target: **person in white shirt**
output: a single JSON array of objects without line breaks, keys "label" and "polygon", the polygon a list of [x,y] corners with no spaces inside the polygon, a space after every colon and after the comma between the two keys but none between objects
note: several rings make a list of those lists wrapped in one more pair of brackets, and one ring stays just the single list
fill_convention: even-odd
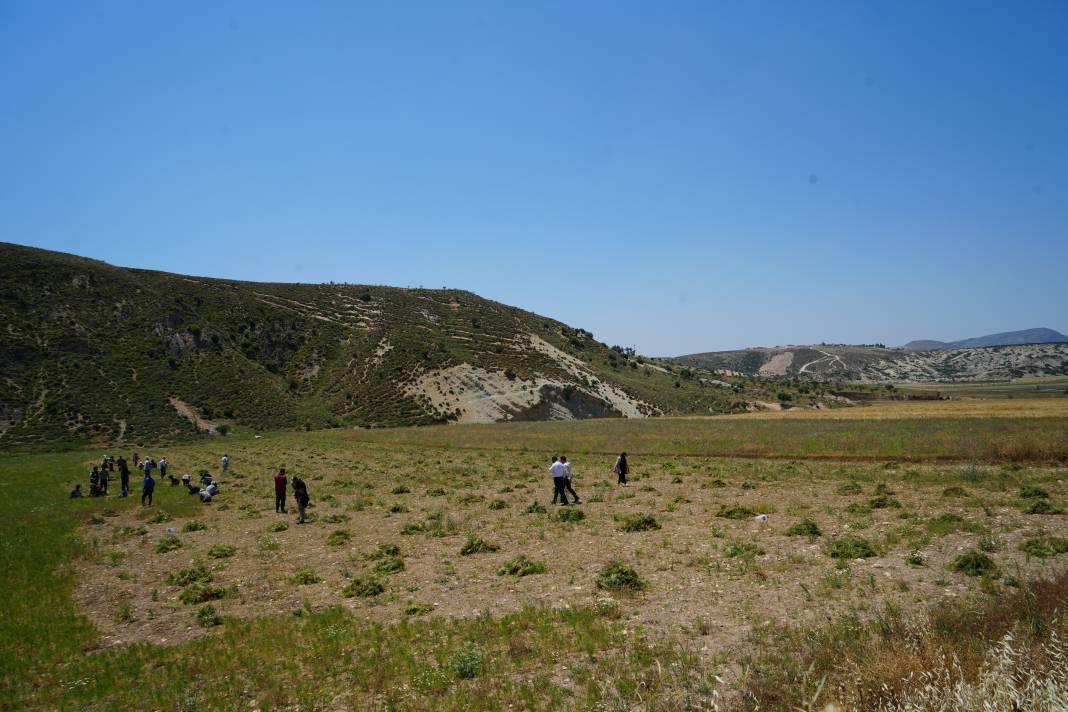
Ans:
[{"label": "person in white shirt", "polygon": [[227,454],[224,454],[221,459],[221,468],[223,473],[226,473],[228,471],[229,463],[229,458]]},{"label": "person in white shirt", "polygon": [[556,504],[559,498],[561,506],[569,506],[565,491],[565,486],[567,474],[567,468],[557,455],[553,455],[552,460],[552,464],[549,469],[550,473],[553,478],[554,488],[554,492],[552,504]]},{"label": "person in white shirt", "polygon": [[565,473],[564,487],[572,496],[575,504],[580,504],[581,500],[575,491],[572,486],[572,465],[565,456],[561,455],[559,461],[564,465]]}]

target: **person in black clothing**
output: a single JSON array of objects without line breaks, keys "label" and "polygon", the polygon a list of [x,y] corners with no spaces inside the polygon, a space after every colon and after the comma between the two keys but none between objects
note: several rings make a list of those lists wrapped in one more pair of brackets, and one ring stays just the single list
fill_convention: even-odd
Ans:
[{"label": "person in black clothing", "polygon": [[629,472],[629,468],[626,453],[622,452],[617,460],[613,470],[618,476],[618,484],[626,486],[627,484],[627,475]]},{"label": "person in black clothing", "polygon": [[89,485],[90,483],[89,492],[91,497],[96,497],[101,495],[100,487],[100,475],[97,467],[93,466],[89,476]]},{"label": "person in black clothing", "polygon": [[129,494],[130,471],[127,463],[123,456],[120,455],[116,463],[119,469],[121,488],[121,496],[126,498]]},{"label": "person in black clothing", "polygon": [[310,501],[306,484],[301,478],[294,476],[291,481],[291,485],[295,500],[297,501],[299,517],[297,523],[301,524],[305,523],[305,511],[307,506]]}]

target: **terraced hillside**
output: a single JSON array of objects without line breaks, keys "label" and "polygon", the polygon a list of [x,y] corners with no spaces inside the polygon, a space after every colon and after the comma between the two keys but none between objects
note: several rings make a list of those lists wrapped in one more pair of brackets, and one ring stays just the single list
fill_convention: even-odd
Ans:
[{"label": "terraced hillside", "polygon": [[[742,410],[775,398],[783,388],[743,378],[709,381],[686,369],[659,365],[596,341],[591,333],[459,290],[426,290],[340,284],[264,284],[194,277],[116,267],[95,260],[0,243],[0,312],[5,326],[0,337],[0,447],[24,446],[44,441],[67,440],[136,442],[242,428],[264,429],[627,416],[636,417],[662,413],[715,413]],[[820,404],[823,393],[805,388],[792,396],[797,405]]]}]

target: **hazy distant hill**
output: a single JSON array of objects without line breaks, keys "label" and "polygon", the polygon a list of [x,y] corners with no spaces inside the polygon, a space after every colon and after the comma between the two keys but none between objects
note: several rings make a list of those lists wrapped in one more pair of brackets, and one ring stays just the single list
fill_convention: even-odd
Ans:
[{"label": "hazy distant hill", "polygon": [[918,340],[907,343],[903,348],[912,351],[925,351],[952,348],[969,348],[1029,344],[1060,343],[1068,343],[1068,336],[1054,330],[1043,327],[995,334],[950,342],[944,342],[932,340]]},{"label": "hazy distant hill", "polygon": [[[441,422],[572,418],[730,412],[775,399],[781,388],[756,379],[705,380],[688,370],[662,365],[596,341],[589,332],[460,290],[436,290],[338,284],[270,284],[195,277],[118,267],[79,257],[0,242],[0,448],[65,439],[134,441],[182,436],[239,426],[259,429],[353,425],[414,425]],[[800,405],[818,402],[824,393],[807,388],[792,401]]]},{"label": "hazy distant hill", "polygon": [[888,349],[883,347],[831,345],[758,348],[697,354],[669,359],[675,363],[726,373],[773,378],[777,377],[877,383],[892,382],[992,380],[1045,375],[1068,375],[1068,343],[1032,343],[986,347],[949,347],[927,350]]}]

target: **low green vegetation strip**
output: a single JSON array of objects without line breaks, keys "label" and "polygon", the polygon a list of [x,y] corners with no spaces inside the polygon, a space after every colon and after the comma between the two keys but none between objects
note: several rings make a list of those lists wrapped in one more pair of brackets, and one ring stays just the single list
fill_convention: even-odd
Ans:
[{"label": "low green vegetation strip", "polygon": [[[659,418],[621,422],[617,420],[461,425],[457,426],[349,431],[342,437],[369,442],[449,448],[465,448],[580,453],[611,453],[625,450],[631,454],[664,455],[912,460],[973,460],[1035,462],[1068,461],[1068,418],[970,418],[839,420],[754,420]],[[315,437],[336,438],[338,433],[321,433]]]}]

